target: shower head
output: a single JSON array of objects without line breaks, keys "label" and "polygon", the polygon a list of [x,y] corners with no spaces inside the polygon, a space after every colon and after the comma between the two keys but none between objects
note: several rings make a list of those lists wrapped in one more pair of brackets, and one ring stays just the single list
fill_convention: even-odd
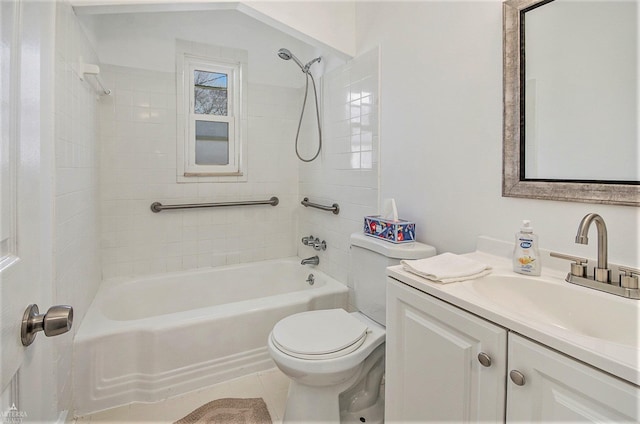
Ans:
[{"label": "shower head", "polygon": [[289,50],[285,48],[282,48],[278,50],[278,55],[281,59],[286,60],[287,60],[291,59],[293,55],[292,54]]},{"label": "shower head", "polygon": [[316,62],[320,62],[321,58],[319,57],[312,60],[305,65],[303,65],[299,59],[286,48],[282,48],[277,51],[279,57],[284,60],[288,60],[292,59],[301,69],[304,73],[308,73],[311,65]]},{"label": "shower head", "polygon": [[286,48],[282,48],[278,50],[278,55],[281,59],[286,60],[288,60],[293,59],[296,64],[300,67],[303,72],[306,72],[304,65],[300,62],[300,60],[287,49]]}]

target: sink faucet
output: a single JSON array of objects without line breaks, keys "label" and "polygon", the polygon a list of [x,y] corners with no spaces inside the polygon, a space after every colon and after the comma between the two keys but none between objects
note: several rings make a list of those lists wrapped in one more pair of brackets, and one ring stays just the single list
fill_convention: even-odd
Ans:
[{"label": "sink faucet", "polygon": [[608,269],[607,246],[607,231],[605,223],[603,219],[600,215],[593,213],[588,213],[582,220],[579,225],[576,237],[575,242],[579,244],[588,244],[588,239],[587,235],[592,222],[595,222],[597,231],[598,238],[597,249],[598,253],[597,262],[597,266],[594,273],[594,280],[605,283],[610,283],[610,270]]},{"label": "sink faucet", "polygon": [[319,258],[317,255],[309,258],[303,259],[301,262],[302,265],[318,265],[319,263]]},{"label": "sink faucet", "polygon": [[595,222],[598,235],[598,251],[597,266],[594,271],[593,277],[587,275],[586,268],[587,259],[556,252],[550,252],[550,256],[572,261],[571,271],[564,280],[570,283],[631,299],[640,299],[640,269],[623,266],[618,266],[619,276],[619,281],[611,281],[607,255],[607,229],[603,219],[599,214],[591,213],[583,217],[579,225],[575,241],[579,244],[588,244],[588,233],[591,223]]}]

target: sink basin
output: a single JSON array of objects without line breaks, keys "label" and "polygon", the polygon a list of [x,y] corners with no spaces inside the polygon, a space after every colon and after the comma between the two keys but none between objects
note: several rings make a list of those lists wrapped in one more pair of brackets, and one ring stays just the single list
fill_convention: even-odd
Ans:
[{"label": "sink basin", "polygon": [[538,278],[510,275],[491,275],[467,282],[467,288],[482,298],[528,320],[534,320],[582,335],[639,349],[640,345],[640,314],[639,301],[621,298],[617,296],[601,293],[595,290],[572,285],[568,283],[563,284]]}]

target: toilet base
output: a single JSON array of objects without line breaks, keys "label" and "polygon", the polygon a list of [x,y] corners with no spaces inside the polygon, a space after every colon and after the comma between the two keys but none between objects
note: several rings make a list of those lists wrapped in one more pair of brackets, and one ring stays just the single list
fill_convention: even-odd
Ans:
[{"label": "toilet base", "polygon": [[301,423],[315,421],[325,423],[354,422],[361,423],[363,417],[367,422],[382,423],[384,419],[384,396],[380,388],[384,371],[384,362],[385,346],[383,343],[374,350],[350,379],[334,386],[312,386],[303,384],[293,379],[290,384],[283,423]]},{"label": "toilet base", "polygon": [[283,419],[283,424],[304,423],[309,422],[311,416],[316,421],[325,423],[340,423],[339,394],[325,387],[319,386],[311,386],[303,385],[295,381],[291,381],[288,394],[286,407]]},{"label": "toilet base", "polygon": [[352,412],[342,411],[340,415],[340,424],[359,424],[363,423],[370,424],[380,424],[384,423],[384,399],[381,395],[378,399],[375,404],[362,410]]}]

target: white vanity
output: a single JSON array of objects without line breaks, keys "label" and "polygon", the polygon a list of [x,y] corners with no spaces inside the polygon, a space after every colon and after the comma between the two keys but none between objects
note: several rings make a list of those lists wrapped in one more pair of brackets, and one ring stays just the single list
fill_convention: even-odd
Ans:
[{"label": "white vanity", "polygon": [[541,277],[526,277],[511,272],[511,260],[499,254],[509,251],[489,239],[480,239],[479,246],[492,253],[476,252],[465,255],[493,266],[493,273],[480,279],[441,285],[406,272],[399,266],[388,268],[387,304],[386,422],[640,422],[640,301],[624,298],[564,282],[566,272],[545,268]]}]

